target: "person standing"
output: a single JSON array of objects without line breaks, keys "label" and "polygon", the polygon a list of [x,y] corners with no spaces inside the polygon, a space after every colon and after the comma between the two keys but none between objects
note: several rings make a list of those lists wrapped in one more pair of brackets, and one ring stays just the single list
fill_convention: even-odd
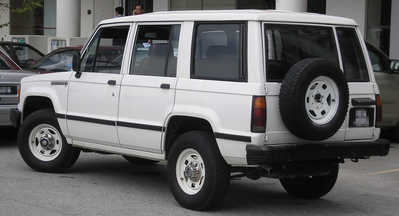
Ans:
[{"label": "person standing", "polygon": [[122,17],[124,12],[124,8],[122,7],[116,7],[115,10],[115,16],[113,17]]},{"label": "person standing", "polygon": [[143,9],[141,5],[137,5],[136,5],[134,10],[133,8],[132,15],[139,15],[144,13]]}]

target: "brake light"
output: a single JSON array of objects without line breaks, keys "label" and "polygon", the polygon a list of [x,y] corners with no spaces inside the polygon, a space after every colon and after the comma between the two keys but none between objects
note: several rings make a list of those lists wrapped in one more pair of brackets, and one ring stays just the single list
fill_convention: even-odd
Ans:
[{"label": "brake light", "polygon": [[251,131],[257,133],[264,133],[266,129],[266,101],[264,96],[254,96],[253,99],[252,110]]},{"label": "brake light", "polygon": [[19,85],[17,88],[17,96],[19,102],[20,100],[21,87]]},{"label": "brake light", "polygon": [[382,104],[380,95],[377,94],[375,97],[376,97],[376,123],[381,123],[382,119]]}]

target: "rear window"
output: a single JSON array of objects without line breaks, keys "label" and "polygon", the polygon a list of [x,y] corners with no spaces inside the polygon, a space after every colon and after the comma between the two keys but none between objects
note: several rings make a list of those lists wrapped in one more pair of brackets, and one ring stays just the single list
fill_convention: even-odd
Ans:
[{"label": "rear window", "polygon": [[5,61],[6,60],[3,60],[0,56],[0,70],[6,70],[10,69],[10,68]]},{"label": "rear window", "polygon": [[307,58],[324,58],[329,60],[335,64],[339,65],[336,43],[332,27],[312,26],[289,25],[275,24],[265,24],[265,41],[267,64],[267,81],[281,82],[290,68],[295,64],[300,61]]},{"label": "rear window", "polygon": [[348,82],[368,82],[369,78],[365,58],[358,37],[354,28],[337,28],[336,30],[337,32],[342,58],[345,75]]}]

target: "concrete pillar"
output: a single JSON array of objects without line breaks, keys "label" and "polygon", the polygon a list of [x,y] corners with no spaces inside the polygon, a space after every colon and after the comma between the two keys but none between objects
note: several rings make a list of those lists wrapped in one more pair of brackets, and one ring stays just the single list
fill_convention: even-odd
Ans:
[{"label": "concrete pillar", "polygon": [[80,0],[57,0],[57,18],[56,33],[57,37],[79,37],[80,35],[80,20],[81,12],[80,7],[81,3]]},{"label": "concrete pillar", "polygon": [[279,10],[287,10],[299,12],[306,12],[307,10],[307,5],[308,1],[306,0],[276,0],[276,9]]},{"label": "concrete pillar", "polygon": [[390,58],[393,59],[399,59],[399,13],[396,12],[399,10],[399,0],[392,0],[392,5],[391,20],[390,47]]},{"label": "concrete pillar", "polygon": [[[10,12],[9,8],[5,7],[0,7],[0,41],[8,40],[7,39],[7,35],[9,35],[10,31],[10,25],[6,25],[10,22]],[[0,3],[4,4],[9,5],[10,1],[8,0],[0,0]]]}]

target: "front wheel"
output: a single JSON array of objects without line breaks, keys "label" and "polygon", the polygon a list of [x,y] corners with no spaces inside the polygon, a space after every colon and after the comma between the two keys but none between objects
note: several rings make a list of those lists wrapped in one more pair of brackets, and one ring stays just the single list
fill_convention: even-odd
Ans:
[{"label": "front wheel", "polygon": [[53,111],[45,109],[47,110],[42,110],[36,111],[28,116],[20,128],[18,136],[18,145],[20,153],[24,161],[34,170],[45,172],[60,172],[64,171],[75,163],[79,156],[80,150],[73,147],[66,142],[66,140],[61,131]]},{"label": "front wheel", "polygon": [[168,174],[171,191],[179,204],[186,208],[196,210],[206,210],[220,204],[224,197],[230,182],[230,175],[229,168],[223,159],[219,152],[215,141],[213,137],[210,133],[201,131],[192,131],[181,135],[173,144],[168,155]]},{"label": "front wheel", "polygon": [[281,184],[284,188],[289,194],[299,198],[308,199],[317,199],[329,193],[334,186],[336,182],[338,176],[339,166],[338,164],[333,164],[328,175],[318,176],[298,177],[294,178],[290,178],[280,179]]}]

